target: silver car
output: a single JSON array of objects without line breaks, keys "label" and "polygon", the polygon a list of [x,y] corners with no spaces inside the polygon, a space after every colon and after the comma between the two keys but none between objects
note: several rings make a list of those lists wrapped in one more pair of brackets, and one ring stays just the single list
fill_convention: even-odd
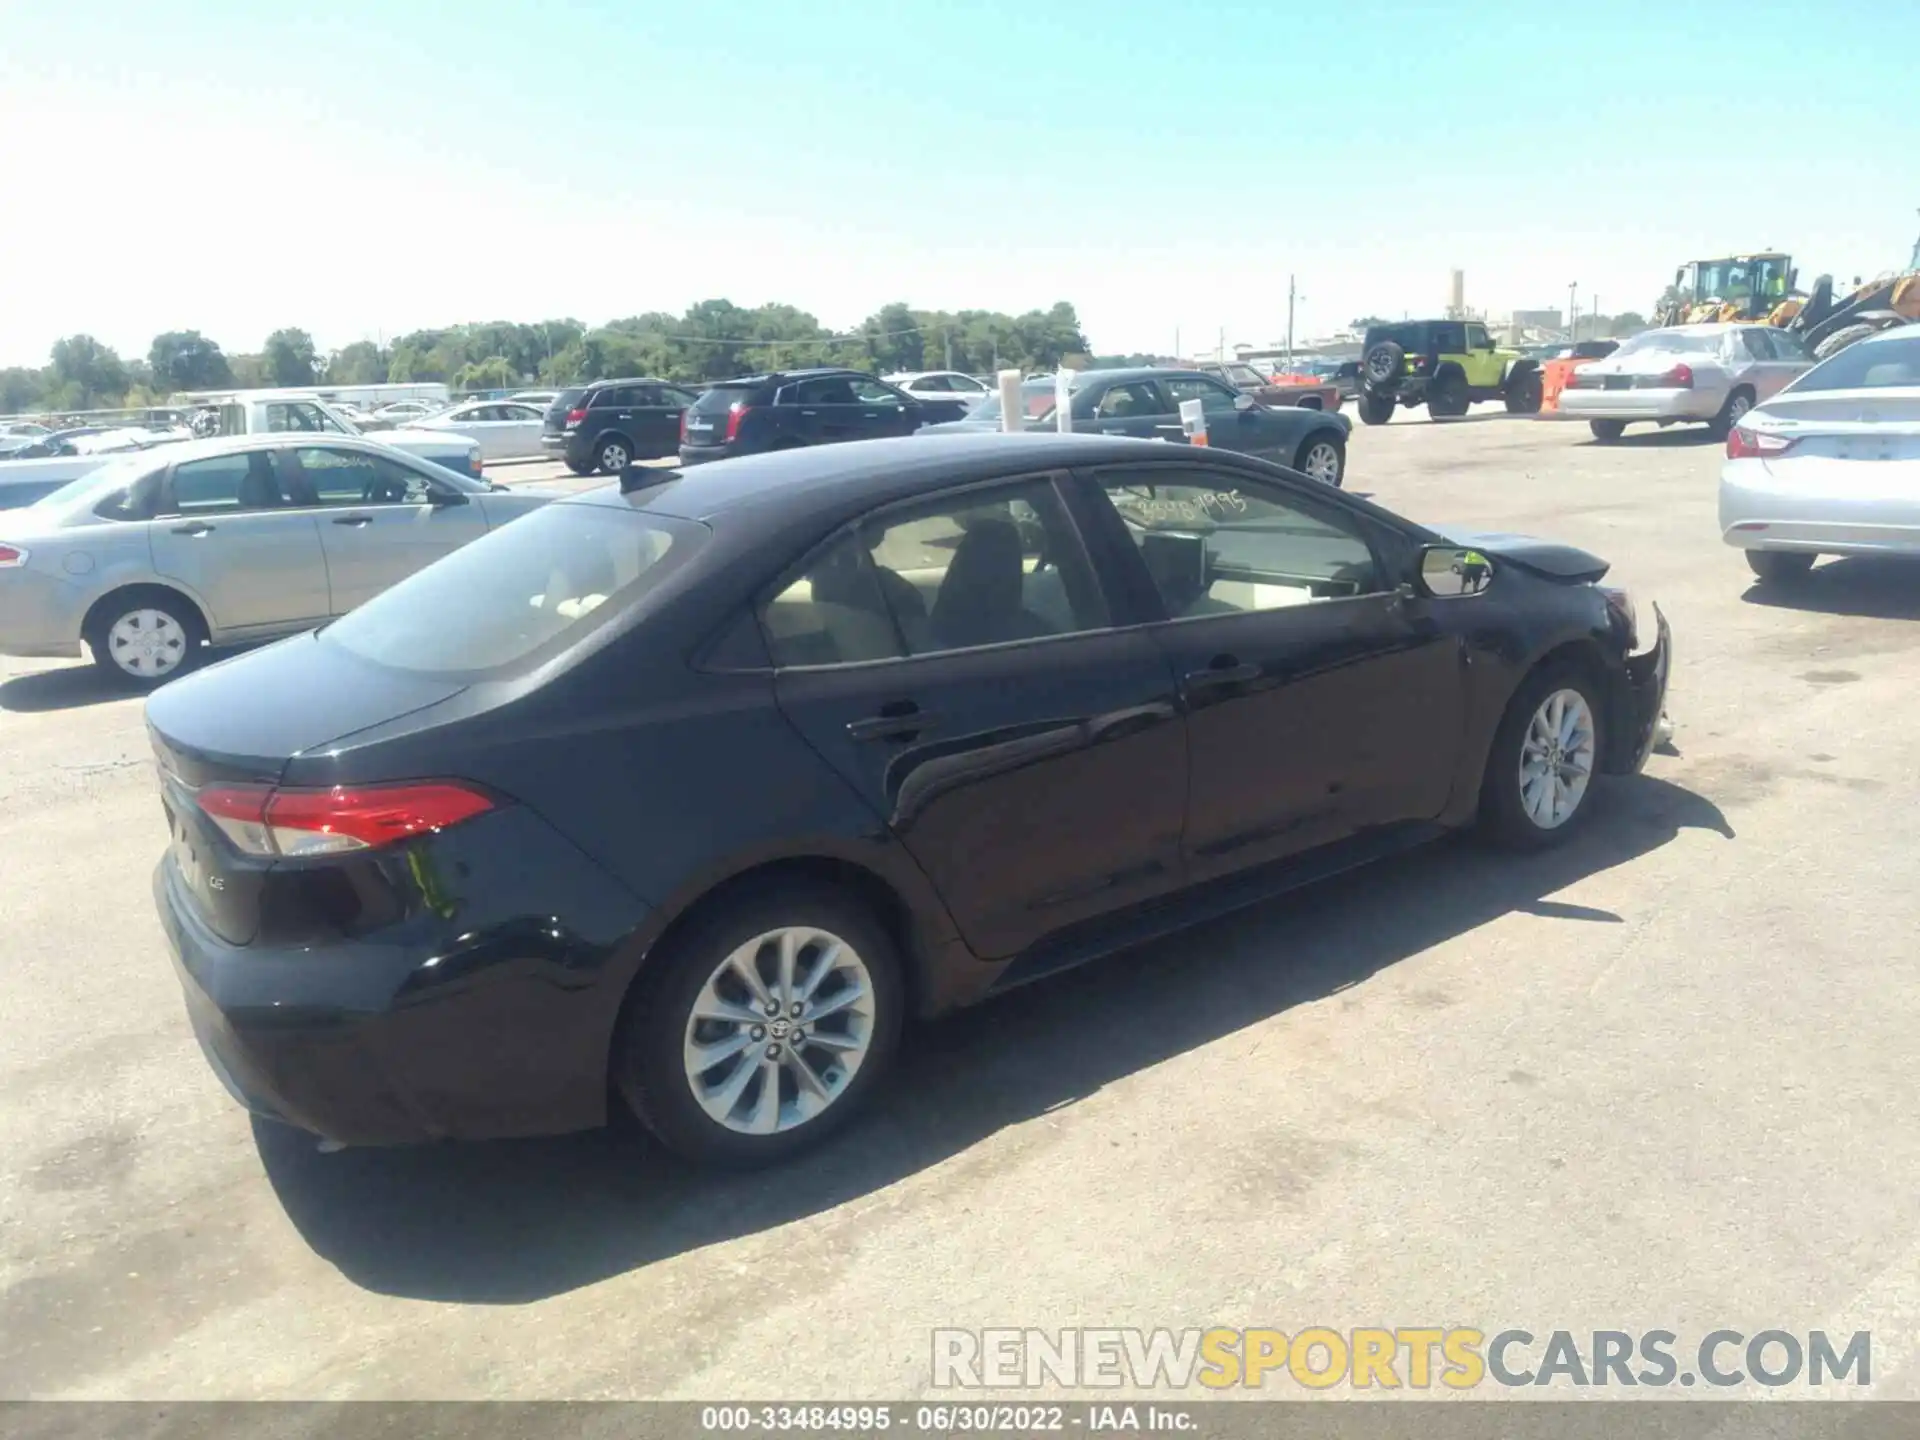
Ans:
[{"label": "silver car", "polygon": [[115,459],[30,506],[0,515],[0,654],[77,657],[83,642],[108,673],[150,686],[197,664],[206,646],[258,640],[310,628],[353,607],[460,546],[555,498],[534,486],[508,493],[373,441],[339,435],[279,434],[184,442]]},{"label": "silver car", "polygon": [[1719,488],[1719,517],[1724,541],[1745,551],[1750,567],[1762,582],[1783,583],[1805,576],[1819,555],[1920,555],[1920,326],[1908,326],[1858,340],[1817,365],[1772,401],[1748,413],[1729,435]]},{"label": "silver car", "polygon": [[1580,367],[1569,378],[1552,418],[1587,421],[1596,439],[1605,444],[1619,440],[1629,423],[1704,423],[1723,439],[1750,408],[1767,400],[1815,364],[1812,356],[1795,336],[1765,325],[1707,324],[1655,329],[1630,338],[1608,357]]},{"label": "silver car", "polygon": [[506,401],[468,402],[415,422],[409,427],[417,431],[444,431],[463,436],[479,444],[485,461],[496,461],[542,457],[543,410],[526,403]]}]

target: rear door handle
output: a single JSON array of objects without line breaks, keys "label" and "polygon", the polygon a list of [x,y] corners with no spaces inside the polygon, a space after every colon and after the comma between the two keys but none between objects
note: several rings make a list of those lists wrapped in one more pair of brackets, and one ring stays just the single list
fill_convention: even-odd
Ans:
[{"label": "rear door handle", "polygon": [[203,536],[210,533],[214,530],[213,526],[199,522],[193,522],[172,528],[171,533],[195,537]]},{"label": "rear door handle", "polygon": [[336,526],[364,527],[371,523],[372,517],[367,515],[351,515],[335,518],[332,522]]},{"label": "rear door handle", "polygon": [[883,714],[850,722],[847,726],[848,736],[859,741],[876,740],[907,739],[938,727],[939,721],[936,715],[915,709],[897,714]]},{"label": "rear door handle", "polygon": [[1229,662],[1189,673],[1183,679],[1183,688],[1189,692],[1246,683],[1259,679],[1263,673],[1260,666],[1250,663]]}]

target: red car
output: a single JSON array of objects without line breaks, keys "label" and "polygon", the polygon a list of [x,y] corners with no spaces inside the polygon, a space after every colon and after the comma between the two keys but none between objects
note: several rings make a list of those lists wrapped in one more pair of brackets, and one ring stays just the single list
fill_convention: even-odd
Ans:
[{"label": "red car", "polygon": [[1268,406],[1281,407],[1289,406],[1338,412],[1342,403],[1342,395],[1338,385],[1308,376],[1276,374],[1270,381],[1245,362],[1204,363],[1197,367],[1200,371],[1217,377]]}]

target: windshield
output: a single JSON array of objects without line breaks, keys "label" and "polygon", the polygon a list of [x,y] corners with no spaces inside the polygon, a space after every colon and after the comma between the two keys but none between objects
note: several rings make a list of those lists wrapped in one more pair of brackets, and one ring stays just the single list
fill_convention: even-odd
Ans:
[{"label": "windshield", "polygon": [[1851,345],[1815,366],[1790,387],[1793,393],[1856,389],[1920,388],[1920,335]]},{"label": "windshield", "polygon": [[1645,332],[1624,342],[1614,354],[1614,358],[1627,358],[1635,355],[1652,353],[1669,354],[1714,354],[1719,351],[1722,341],[1722,332],[1717,330],[1666,329]]},{"label": "windshield", "polygon": [[[1028,380],[1021,385],[1021,392],[1026,420],[1030,422],[1045,421],[1053,415],[1055,406],[1055,382],[1050,378],[1042,380]],[[1003,415],[999,390],[995,388],[967,413],[968,420],[990,420],[998,422]],[[1082,388],[1078,377],[1071,383],[1074,390]]]},{"label": "windshield", "polygon": [[640,600],[690,557],[707,533],[702,526],[607,504],[554,504],[511,522],[419,571],[323,629],[323,640],[378,664],[405,671],[470,680],[484,679],[505,669],[548,659]]}]

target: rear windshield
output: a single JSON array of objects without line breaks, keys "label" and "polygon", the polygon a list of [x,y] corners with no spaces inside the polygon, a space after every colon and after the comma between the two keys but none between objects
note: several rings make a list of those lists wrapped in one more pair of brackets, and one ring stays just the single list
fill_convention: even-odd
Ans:
[{"label": "rear windshield", "polygon": [[586,392],[586,387],[574,387],[561,390],[547,407],[549,412],[569,410]]},{"label": "rear windshield", "polygon": [[552,658],[645,597],[696,551],[707,530],[698,524],[601,504],[554,504],[516,520],[426,567],[323,629],[322,639],[363,658],[394,669],[472,681]]},{"label": "rear windshield", "polygon": [[1645,332],[1625,341],[1614,354],[1615,359],[1650,353],[1675,354],[1713,354],[1719,352],[1724,332],[1668,329]]},{"label": "rear windshield", "polygon": [[730,385],[714,387],[699,395],[691,407],[693,412],[701,414],[723,414],[730,410],[733,405],[750,400],[759,386]]},{"label": "rear windshield", "polygon": [[1364,344],[1369,347],[1382,342],[1393,342],[1410,352],[1424,349],[1427,336],[1427,326],[1418,322],[1378,327],[1367,330]]},{"label": "rear windshield", "polygon": [[1920,387],[1920,335],[1903,337],[1896,339],[1848,346],[1810,370],[1791,387],[1794,393],[1829,390]]}]

